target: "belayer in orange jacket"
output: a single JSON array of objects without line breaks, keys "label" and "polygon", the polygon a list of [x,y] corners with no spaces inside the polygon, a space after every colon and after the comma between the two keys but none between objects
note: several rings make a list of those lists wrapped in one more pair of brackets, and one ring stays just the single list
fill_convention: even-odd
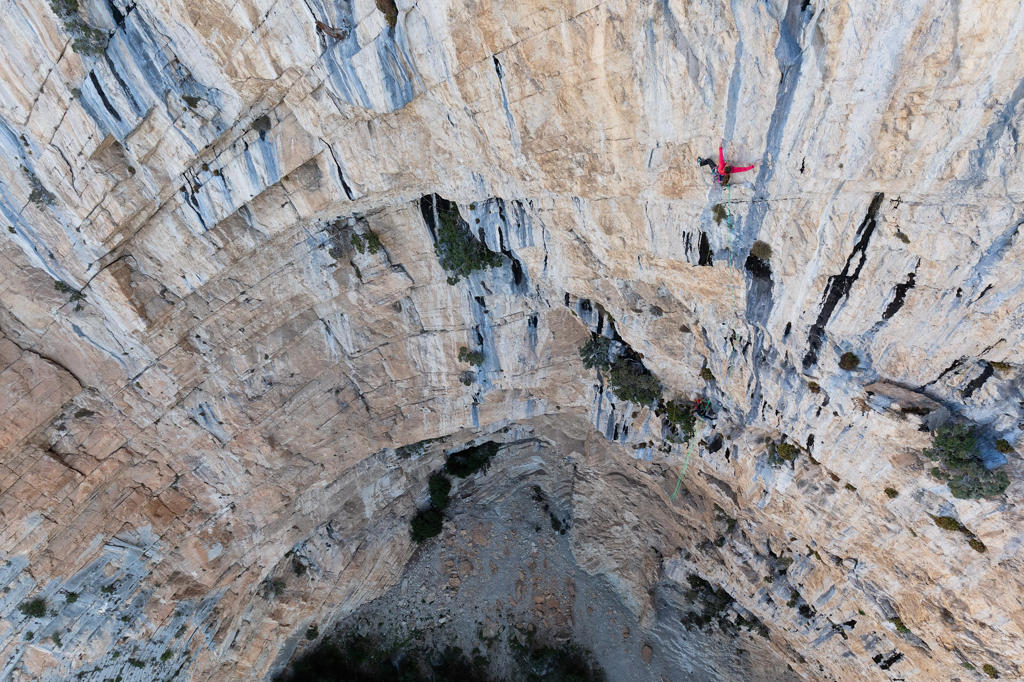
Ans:
[{"label": "belayer in orange jacket", "polygon": [[719,161],[717,167],[711,158],[706,159],[698,157],[698,166],[710,166],[712,167],[715,180],[723,186],[728,185],[730,177],[732,173],[740,173],[748,171],[754,168],[756,164],[743,167],[735,167],[731,165],[726,165],[721,145],[718,150],[719,154]]}]

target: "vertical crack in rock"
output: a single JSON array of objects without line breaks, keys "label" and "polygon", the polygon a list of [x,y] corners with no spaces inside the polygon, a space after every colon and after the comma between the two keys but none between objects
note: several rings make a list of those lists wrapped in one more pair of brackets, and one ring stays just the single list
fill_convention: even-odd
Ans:
[{"label": "vertical crack in rock", "polygon": [[507,91],[504,79],[503,71],[497,55],[492,55],[494,67],[498,78],[503,106],[514,150],[518,154],[521,148],[521,139],[515,124],[515,121],[510,109]]},{"label": "vertical crack in rock", "polygon": [[895,286],[893,299],[887,306],[882,315],[882,322],[888,321],[901,309],[905,302],[906,294],[915,287],[916,267],[914,272],[909,273],[906,281]]},{"label": "vertical crack in rock", "polygon": [[[704,231],[701,231],[699,236],[698,259],[698,266],[713,266],[713,256],[707,235]],[[687,235],[687,239],[689,242],[689,235]]]},{"label": "vertical crack in rock", "polygon": [[353,192],[345,180],[341,165],[333,148],[330,144],[325,141],[325,145],[329,151],[336,167],[340,183],[347,197],[350,201],[354,200]]},{"label": "vertical crack in rock", "polygon": [[953,361],[946,369],[941,372],[937,378],[932,381],[927,383],[924,387],[927,387],[940,381],[948,374],[956,370],[967,360],[967,356],[963,356]]},{"label": "vertical crack in rock", "polygon": [[994,369],[991,364],[987,364],[979,376],[969,382],[962,392],[963,397],[967,399],[971,398],[976,391],[983,386],[988,379],[994,374]]},{"label": "vertical crack in rock", "polygon": [[110,115],[114,117],[119,122],[123,121],[122,120],[121,116],[113,106],[107,97],[94,71],[91,71],[89,75],[90,80],[96,92]]},{"label": "vertical crack in rock", "polygon": [[853,249],[840,274],[830,277],[823,293],[822,304],[819,314],[809,333],[809,348],[803,359],[803,367],[807,371],[817,363],[819,351],[825,336],[825,328],[839,303],[846,298],[857,279],[866,261],[866,251],[871,237],[877,224],[877,213],[884,198],[884,193],[875,193],[864,219],[858,228]]}]

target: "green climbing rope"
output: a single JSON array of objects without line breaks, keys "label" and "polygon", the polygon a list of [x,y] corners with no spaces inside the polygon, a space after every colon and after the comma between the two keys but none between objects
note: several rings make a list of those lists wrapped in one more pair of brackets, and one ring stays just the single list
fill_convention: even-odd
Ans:
[{"label": "green climbing rope", "polygon": [[697,431],[701,423],[701,417],[697,416],[694,430],[694,434],[691,438],[688,450],[683,467],[678,477],[675,489],[670,498],[670,500],[674,500],[680,488],[682,479],[685,474],[692,453],[693,447],[697,440]]}]

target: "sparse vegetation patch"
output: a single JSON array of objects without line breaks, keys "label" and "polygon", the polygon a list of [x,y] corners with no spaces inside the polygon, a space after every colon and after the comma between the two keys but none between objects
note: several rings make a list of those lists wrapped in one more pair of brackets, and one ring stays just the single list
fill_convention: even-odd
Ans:
[{"label": "sparse vegetation patch", "polygon": [[840,368],[847,371],[852,371],[858,369],[860,362],[860,358],[855,354],[851,352],[846,352],[841,357],[839,363]]},{"label": "sparse vegetation patch", "polygon": [[606,378],[610,389],[618,399],[641,405],[648,405],[661,398],[662,388],[657,379],[644,365],[641,357],[626,344],[618,342],[613,356],[612,340],[597,334],[592,334],[592,338],[579,350],[585,369],[597,368]]},{"label": "sparse vegetation patch", "polygon": [[445,465],[445,470],[450,474],[459,478],[465,478],[481,470],[485,471],[491,458],[499,451],[500,444],[493,441],[487,441],[478,445],[450,454]]},{"label": "sparse vegetation patch", "polygon": [[976,499],[995,496],[1003,493],[1009,485],[1009,478],[1005,472],[994,472],[985,467],[978,453],[978,441],[974,428],[966,425],[941,426],[937,431],[931,448],[924,450],[923,454],[930,459],[939,461],[939,465],[932,468],[931,472],[934,477],[947,483],[954,497],[961,499]]},{"label": "sparse vegetation patch", "polygon": [[110,36],[104,31],[90,26],[80,17],[78,0],[50,0],[50,6],[53,11],[62,22],[65,29],[73,39],[72,47],[77,53],[86,55],[99,56],[106,51]]},{"label": "sparse vegetation patch", "polygon": [[46,608],[47,604],[45,600],[40,598],[37,598],[23,603],[18,606],[18,609],[23,615],[34,618],[43,618],[46,614]]},{"label": "sparse vegetation patch", "polygon": [[458,358],[460,362],[468,363],[476,367],[481,367],[486,357],[479,351],[470,351],[467,346],[462,346],[459,350]]},{"label": "sparse vegetation patch", "polygon": [[662,409],[663,417],[669,428],[667,440],[677,443],[687,442],[694,437],[696,425],[696,414],[692,407],[682,401],[673,400],[663,404]]},{"label": "sparse vegetation patch", "polygon": [[371,230],[364,235],[353,233],[350,239],[352,246],[361,254],[368,252],[372,255],[376,255],[383,246],[377,234]]},{"label": "sparse vegetation patch", "polygon": [[[438,221],[435,247],[435,252],[443,269],[448,273],[447,283],[454,286],[461,278],[468,277],[473,271],[499,267],[504,263],[501,254],[493,252],[481,241],[474,236],[454,203],[444,206],[444,202],[438,202],[437,211]],[[382,2],[389,0],[378,0]]]}]

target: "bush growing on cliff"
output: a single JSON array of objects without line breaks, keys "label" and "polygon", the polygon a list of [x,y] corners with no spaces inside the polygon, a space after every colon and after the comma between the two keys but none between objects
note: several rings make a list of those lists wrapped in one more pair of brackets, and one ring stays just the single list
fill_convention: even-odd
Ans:
[{"label": "bush growing on cliff", "polygon": [[417,543],[421,543],[440,534],[443,526],[443,516],[439,510],[431,508],[427,510],[418,512],[411,522],[411,526],[410,535],[412,540]]},{"label": "bush growing on cliff", "polygon": [[54,205],[56,198],[54,194],[45,187],[34,172],[23,166],[22,169],[26,173],[31,189],[29,200],[41,209],[45,207]]},{"label": "bush growing on cliff", "polygon": [[39,598],[37,598],[30,601],[20,604],[18,609],[23,615],[34,618],[43,618],[46,614],[46,600]]},{"label": "bush growing on cliff", "polygon": [[488,673],[489,660],[480,654],[469,658],[457,647],[434,648],[410,645],[408,640],[397,644],[361,635],[351,635],[337,639],[326,639],[293,664],[291,674],[284,673],[277,678],[278,682],[419,682],[494,682],[511,678],[519,682],[603,682],[606,678],[587,650],[570,643],[552,647],[535,643],[531,632],[525,645],[515,644],[512,658],[503,667],[512,667],[503,675],[494,678]]},{"label": "bush growing on cliff", "polygon": [[772,253],[771,247],[765,242],[759,240],[754,242],[750,250],[750,255],[753,256],[759,260],[766,262],[770,260]]},{"label": "bush growing on cliff", "polygon": [[72,46],[76,53],[98,56],[103,54],[107,49],[109,37],[105,31],[91,27],[83,21],[79,13],[78,0],[50,0],[50,6],[54,13],[61,19],[65,29],[73,39]]},{"label": "bush growing on cliff", "polygon": [[769,444],[768,459],[769,464],[775,467],[781,466],[785,463],[793,462],[799,453],[799,448],[791,443],[783,442]]},{"label": "bush growing on cliff", "polygon": [[394,0],[376,0],[376,6],[385,16],[388,25],[392,28],[396,27],[398,16],[398,10]]},{"label": "bush growing on cliff", "polygon": [[438,473],[430,477],[428,485],[431,504],[437,509],[442,510],[448,506],[448,498],[452,485],[450,480],[442,474]]},{"label": "bush growing on cliff", "polygon": [[734,601],[730,594],[722,588],[715,588],[707,581],[697,575],[691,575],[686,578],[691,588],[686,593],[687,598],[695,608],[681,619],[685,627],[704,628],[719,621],[722,617],[724,612]]},{"label": "bush growing on cliff", "polygon": [[941,426],[937,431],[931,448],[924,450],[923,454],[929,458],[938,461],[939,465],[932,469],[932,475],[941,480],[946,481],[954,497],[961,499],[976,499],[995,496],[1003,493],[1009,485],[1009,478],[1005,472],[992,472],[985,467],[978,453],[978,442],[974,428],[965,425]]},{"label": "bush growing on cliff", "polygon": [[611,341],[604,336],[593,334],[591,339],[578,350],[585,368],[601,370],[605,374],[609,387],[618,399],[632,402],[641,405],[646,405],[660,399],[662,394],[661,386],[657,379],[644,365],[639,355],[626,345],[613,361],[611,357]]},{"label": "bush growing on cliff", "polygon": [[368,250],[371,255],[376,255],[383,246],[377,234],[371,230],[365,236],[354,232],[351,236],[350,241],[353,246],[360,254],[365,254]]},{"label": "bush growing on cliff", "polygon": [[479,471],[486,470],[490,460],[499,450],[500,444],[493,441],[487,441],[478,445],[450,454],[445,465],[445,471],[459,478],[465,478]]},{"label": "bush growing on cliff", "polygon": [[664,418],[671,428],[667,440],[677,443],[687,442],[695,436],[696,417],[691,406],[679,401],[674,400],[664,404]]},{"label": "bush growing on cliff", "polygon": [[662,392],[661,386],[656,377],[648,371],[641,362],[630,359],[620,359],[614,365],[609,373],[609,386],[618,398],[640,405],[647,405],[661,398]]},{"label": "bush growing on cliff", "polygon": [[906,635],[911,634],[911,630],[904,624],[900,617],[889,618],[890,621],[895,627],[898,633],[902,635]]},{"label": "bush growing on cliff", "polygon": [[860,358],[855,354],[851,352],[847,352],[842,355],[839,362],[840,368],[847,371],[852,371],[858,368],[860,363]]},{"label": "bush growing on cliff", "polygon": [[443,269],[449,274],[447,280],[450,285],[456,284],[461,278],[469,276],[472,272],[483,269],[500,267],[503,263],[501,254],[490,251],[487,246],[473,235],[468,225],[462,218],[456,205],[452,203],[448,209],[438,206],[437,211],[439,222],[436,235],[435,252]]},{"label": "bush growing on cliff", "polygon": [[479,351],[470,351],[467,346],[462,346],[459,350],[458,358],[460,362],[464,362],[472,365],[476,367],[481,367],[486,357]]},{"label": "bush growing on cliff", "polygon": [[608,371],[611,367],[610,355],[611,341],[606,337],[592,333],[591,339],[586,342],[579,350],[579,354],[586,369],[596,369],[604,371]]}]

